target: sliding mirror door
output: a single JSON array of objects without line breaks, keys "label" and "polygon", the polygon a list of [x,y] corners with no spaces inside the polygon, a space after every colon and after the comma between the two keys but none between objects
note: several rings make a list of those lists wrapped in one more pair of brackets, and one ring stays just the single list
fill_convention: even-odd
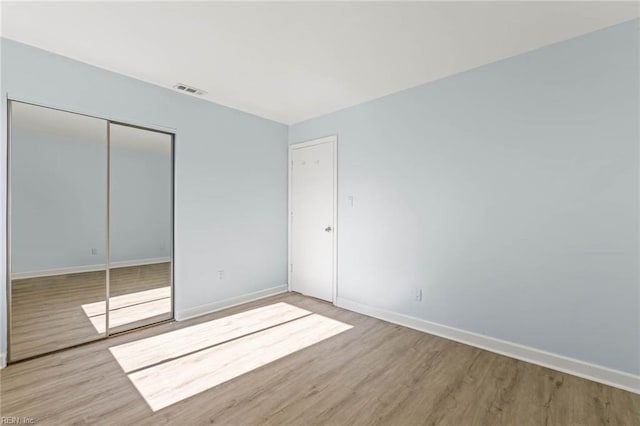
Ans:
[{"label": "sliding mirror door", "polygon": [[9,104],[8,243],[9,361],[15,361],[100,339],[115,333],[173,318],[172,288],[173,206],[173,135],[114,123],[105,120],[10,100]]},{"label": "sliding mirror door", "polygon": [[9,105],[10,121],[9,150],[9,195],[8,199],[9,231],[9,359],[14,361],[105,337],[106,330],[107,198],[107,121],[18,102],[11,101]]},{"label": "sliding mirror door", "polygon": [[109,268],[109,316],[108,327],[111,334],[173,318],[172,307],[172,254],[173,170],[172,165],[173,135],[119,124],[109,123],[110,157],[110,211],[109,240],[110,249]]}]

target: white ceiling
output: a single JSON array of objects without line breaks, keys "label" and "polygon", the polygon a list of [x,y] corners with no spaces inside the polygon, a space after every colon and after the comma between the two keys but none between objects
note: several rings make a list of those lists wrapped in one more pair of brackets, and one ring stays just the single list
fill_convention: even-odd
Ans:
[{"label": "white ceiling", "polygon": [[294,123],[457,73],[485,64],[638,17],[639,9],[637,2],[420,2],[260,3],[150,2],[101,3],[87,2],[2,2],[2,36],[166,87],[182,82],[207,91],[206,99],[287,124]]}]

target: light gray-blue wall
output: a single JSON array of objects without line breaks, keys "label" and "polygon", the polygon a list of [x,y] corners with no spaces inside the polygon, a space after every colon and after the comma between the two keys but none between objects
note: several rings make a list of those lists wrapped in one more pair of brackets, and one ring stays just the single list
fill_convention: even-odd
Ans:
[{"label": "light gray-blue wall", "polygon": [[[639,195],[639,24],[636,20],[534,51],[289,127],[290,144],[332,134],[338,134],[339,218],[338,253],[338,298],[409,315],[635,374],[640,373]],[[423,302],[414,301],[414,289],[423,288]],[[353,208],[346,200],[353,195]]]},{"label": "light gray-blue wall", "polygon": [[[183,310],[286,284],[287,129],[284,125],[97,68],[9,40],[1,39],[1,94],[33,102],[145,126],[175,129],[175,302],[178,313]],[[2,255],[2,298],[0,352],[6,351],[6,315],[4,259]],[[225,269],[225,280],[218,281],[217,269]],[[6,111],[2,101],[1,122],[4,130]]]}]

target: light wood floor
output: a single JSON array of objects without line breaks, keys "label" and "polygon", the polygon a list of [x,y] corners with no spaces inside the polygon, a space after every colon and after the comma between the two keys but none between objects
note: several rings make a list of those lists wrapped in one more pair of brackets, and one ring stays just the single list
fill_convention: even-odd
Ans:
[{"label": "light wood floor", "polygon": [[[291,293],[262,300],[188,321],[165,324],[8,366],[0,372],[1,416],[25,416],[39,419],[42,424],[137,424],[306,425],[315,424],[338,425],[512,425],[516,426],[535,425],[640,425],[640,396],[617,389],[353,313],[313,299]],[[283,302],[352,326],[347,330],[155,412],[151,410],[108,348],[200,324],[277,302]]]},{"label": "light wood floor", "polygon": [[[12,316],[10,342],[12,360],[17,360],[94,340],[104,335],[105,329],[105,271],[80,273],[13,280],[12,287],[11,312]],[[126,303],[127,296],[154,289],[170,287],[170,262],[110,269],[110,288],[111,302],[110,311],[115,320],[110,320],[112,325],[120,326],[110,331],[115,332],[172,317],[170,313],[170,298],[162,302],[167,312],[151,318],[144,318],[144,313],[139,311],[145,307],[139,299]],[[84,308],[90,305],[99,313],[90,318]],[[125,304],[112,303],[125,299]],[[145,302],[158,301],[156,297]]]}]

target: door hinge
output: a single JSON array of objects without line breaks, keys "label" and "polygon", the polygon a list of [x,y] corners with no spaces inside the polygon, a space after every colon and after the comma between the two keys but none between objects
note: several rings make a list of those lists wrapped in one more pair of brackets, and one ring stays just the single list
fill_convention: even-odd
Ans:
[{"label": "door hinge", "polygon": [[290,264],[290,272],[293,272],[293,264]]}]

